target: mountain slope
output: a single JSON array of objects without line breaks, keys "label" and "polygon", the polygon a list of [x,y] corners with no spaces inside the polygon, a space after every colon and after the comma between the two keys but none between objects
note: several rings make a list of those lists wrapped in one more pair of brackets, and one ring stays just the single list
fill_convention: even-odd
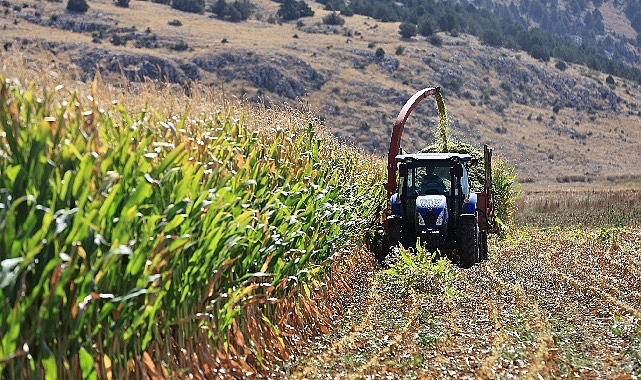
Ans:
[{"label": "mountain slope", "polygon": [[[7,16],[0,21],[5,49],[2,59],[10,70],[20,66],[16,57],[41,66],[47,61],[52,71],[75,70],[82,81],[92,78],[96,67],[100,67],[102,78],[115,84],[128,80],[155,80],[182,83],[184,91],[189,92],[189,80],[199,81],[232,95],[278,105],[282,102],[315,110],[335,135],[368,149],[385,155],[394,119],[404,103],[415,91],[427,86],[440,86],[448,109],[452,134],[475,144],[489,144],[504,158],[516,165],[520,180],[525,182],[576,181],[635,178],[639,171],[629,163],[641,160],[641,109],[639,105],[639,84],[605,75],[571,63],[564,71],[555,68],[556,61],[545,63],[532,59],[527,53],[482,45],[477,38],[463,34],[456,37],[439,32],[436,37],[400,39],[398,23],[384,23],[362,16],[345,17],[344,26],[330,26],[322,24],[322,17],[328,14],[321,4],[310,2],[316,16],[289,23],[269,23],[279,4],[265,0],[256,1],[256,14],[247,22],[231,23],[201,15],[184,13],[163,5],[148,2],[132,1],[127,9],[117,7],[108,0],[90,1],[91,9],[84,15],[67,12],[62,3],[24,1],[24,7],[5,7]],[[402,146],[411,152],[433,141],[437,117],[436,105],[426,101],[410,116]]]}]

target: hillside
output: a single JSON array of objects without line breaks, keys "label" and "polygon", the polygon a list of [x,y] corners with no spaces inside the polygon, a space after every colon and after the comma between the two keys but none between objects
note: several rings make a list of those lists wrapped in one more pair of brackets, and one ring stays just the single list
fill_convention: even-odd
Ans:
[{"label": "hillside", "polygon": [[[545,63],[533,59],[527,53],[482,45],[475,36],[438,33],[438,39],[421,37],[401,40],[398,23],[384,23],[362,16],[345,17],[343,26],[323,26],[322,17],[328,14],[319,3],[309,2],[316,15],[295,22],[278,24],[268,22],[278,9],[278,3],[265,0],[256,1],[256,13],[247,22],[231,23],[202,15],[185,13],[151,2],[131,1],[129,8],[118,8],[109,0],[90,1],[90,10],[84,15],[66,11],[63,3],[26,0],[19,6],[3,3],[5,15],[0,22],[3,46],[2,61],[8,76],[24,64],[55,73],[70,67],[77,71],[77,79],[85,81],[92,79],[96,67],[100,67],[102,78],[116,86],[139,80],[156,80],[180,83],[189,95],[189,81],[201,82],[232,96],[243,97],[277,106],[285,102],[292,106],[313,109],[337,137],[380,154],[385,154],[394,119],[403,104],[415,91],[428,86],[441,86],[449,114],[452,134],[478,144],[488,144],[517,167],[520,181],[538,184],[574,181],[639,181],[636,165],[630,164],[641,160],[641,108],[639,104],[639,84],[615,77],[612,84],[605,83],[607,75],[571,63],[564,71],[557,69],[555,60]],[[405,150],[415,150],[432,141],[437,118],[436,106],[425,101],[409,120],[403,142]]]}]

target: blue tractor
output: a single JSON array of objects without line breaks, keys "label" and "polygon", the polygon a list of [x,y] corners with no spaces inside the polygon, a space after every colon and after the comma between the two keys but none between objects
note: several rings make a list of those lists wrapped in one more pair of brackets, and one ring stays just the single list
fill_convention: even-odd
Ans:
[{"label": "blue tractor", "polygon": [[388,160],[388,182],[386,186],[389,198],[388,211],[384,224],[386,232],[382,249],[378,259],[382,262],[390,249],[400,244],[406,247],[414,247],[418,241],[428,249],[433,251],[437,249],[457,257],[460,267],[469,268],[488,257],[487,239],[489,231],[495,226],[494,209],[491,187],[491,163],[492,151],[485,145],[484,152],[485,183],[483,192],[475,192],[471,190],[468,169],[473,160],[472,155],[460,153],[429,153],[399,154],[400,138],[406,119],[419,102],[428,95],[439,92],[439,87],[421,90],[407,102],[398,117],[393,131]]}]

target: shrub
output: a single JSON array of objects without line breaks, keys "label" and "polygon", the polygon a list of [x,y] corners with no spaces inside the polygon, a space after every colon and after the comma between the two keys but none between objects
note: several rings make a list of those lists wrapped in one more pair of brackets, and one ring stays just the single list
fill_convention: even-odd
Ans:
[{"label": "shrub", "polygon": [[385,53],[384,49],[379,47],[375,52],[375,56],[376,58],[380,58],[384,57]]},{"label": "shrub", "polygon": [[438,47],[442,46],[443,42],[442,38],[438,35],[434,34],[435,35],[430,36],[429,41],[431,44],[437,47]]},{"label": "shrub", "polygon": [[176,19],[170,21],[168,21],[168,25],[173,26],[182,26],[182,22],[180,20]]},{"label": "shrub", "polygon": [[126,39],[118,34],[113,34],[111,39],[110,40],[111,43],[115,46],[126,46],[127,41],[126,40]]},{"label": "shrub", "polygon": [[89,9],[89,6],[86,0],[69,0],[66,8],[71,11],[84,13],[85,12]]},{"label": "shrub", "polygon": [[180,40],[174,44],[169,46],[169,47],[171,50],[180,51],[185,51],[189,49],[189,47],[187,43],[183,40],[182,39]]},{"label": "shrub", "polygon": [[322,18],[324,24],[329,25],[344,25],[345,22],[346,21],[335,12],[333,12]]},{"label": "shrub", "polygon": [[302,17],[310,17],[314,15],[314,11],[302,0],[284,0],[281,4],[277,12],[277,16],[287,21],[291,20],[295,20]]},{"label": "shrub", "polygon": [[405,50],[405,47],[401,45],[400,45],[396,47],[395,54],[398,55],[403,55]]},{"label": "shrub", "polygon": [[406,21],[406,22],[402,22],[399,27],[399,32],[403,39],[404,38],[410,38],[417,35],[417,25]]},{"label": "shrub", "polygon": [[171,4],[172,8],[182,11],[186,12],[195,13],[200,13],[204,12],[205,4],[204,0],[173,0]]}]

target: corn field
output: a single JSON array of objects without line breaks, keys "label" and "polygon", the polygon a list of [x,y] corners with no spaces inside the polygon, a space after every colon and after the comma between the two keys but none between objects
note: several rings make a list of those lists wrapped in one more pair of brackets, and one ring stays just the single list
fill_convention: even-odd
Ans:
[{"label": "corn field", "polygon": [[0,379],[14,379],[353,378],[373,379],[450,378],[454,379],[537,378],[638,378],[641,374],[641,245],[636,191],[565,193],[530,193],[520,198],[515,172],[498,158],[493,169],[497,200],[507,205],[501,235],[490,237],[490,259],[466,271],[418,247],[393,253],[387,269],[382,270],[364,244],[375,234],[384,203],[384,161],[334,140],[310,111],[258,107],[209,96],[201,86],[191,89],[189,98],[176,89],[152,83],[109,87],[97,78],[84,94],[52,82],[33,83],[0,77]]},{"label": "corn field", "polygon": [[249,377],[276,370],[305,338],[328,331],[333,311],[315,302],[332,294],[334,285],[323,282],[350,263],[337,264],[346,254],[346,246],[360,242],[371,230],[384,204],[381,161],[335,142],[309,113],[290,111],[277,122],[251,126],[231,108],[194,116],[187,110],[156,110],[146,106],[134,113],[118,100],[103,109],[98,102],[98,79],[88,97],[66,92],[63,87],[29,87],[0,76],[0,345],[0,377],[15,379],[80,379]]}]

